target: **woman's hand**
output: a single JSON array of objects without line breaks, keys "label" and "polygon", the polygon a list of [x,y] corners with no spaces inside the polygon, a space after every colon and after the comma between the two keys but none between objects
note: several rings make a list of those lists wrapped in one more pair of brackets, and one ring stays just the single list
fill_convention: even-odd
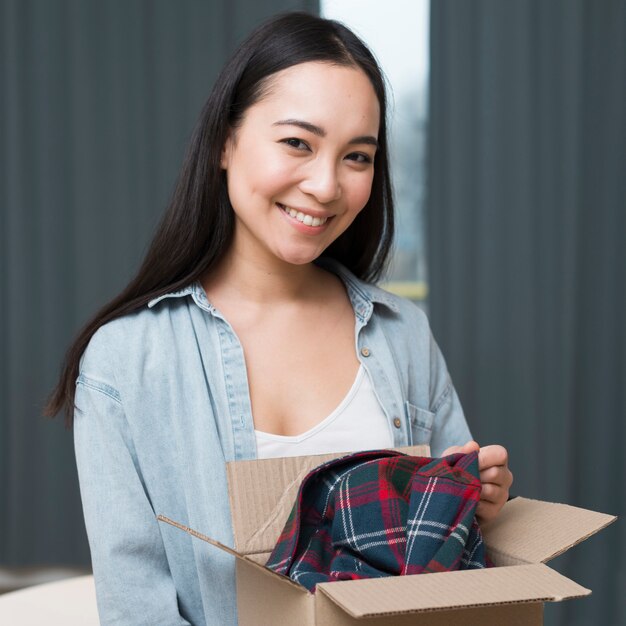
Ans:
[{"label": "woman's hand", "polygon": [[462,446],[453,446],[444,451],[441,456],[456,453],[462,453],[466,454],[473,451],[478,451],[478,459],[480,475],[482,486],[481,497],[476,513],[481,523],[493,520],[509,497],[509,489],[513,481],[513,476],[508,467],[508,454],[506,449],[499,445],[490,445],[481,448],[477,442],[471,441]]}]

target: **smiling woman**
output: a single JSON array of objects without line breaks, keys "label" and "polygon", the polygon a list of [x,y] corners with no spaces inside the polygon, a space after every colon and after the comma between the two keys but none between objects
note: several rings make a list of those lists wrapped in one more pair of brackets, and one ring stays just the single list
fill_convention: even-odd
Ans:
[{"label": "smiling woman", "polygon": [[[313,263],[349,228],[370,197],[381,108],[370,80],[361,69],[322,62],[307,62],[279,71],[268,82],[266,96],[251,106],[225,141],[221,164],[226,176],[228,194],[235,217],[233,242],[213,272],[208,272],[201,283],[208,298],[228,319],[244,349],[253,421],[258,432],[298,436],[330,414],[349,390],[360,367],[352,346],[354,316],[340,279]],[[291,384],[277,395],[275,384],[289,370]]]},{"label": "smiling woman", "polygon": [[[387,160],[386,101],[382,74],[368,49],[350,30],[338,23],[298,12],[277,17],[254,30],[222,71],[203,110],[173,198],[136,278],[86,326],[69,352],[63,376],[48,406],[50,415],[65,407],[74,424],[77,463],[102,624],[237,624],[233,561],[228,557],[157,525],[157,512],[185,522],[227,545],[233,542],[226,477],[226,461],[429,443],[435,455],[471,439],[459,402],[423,312],[373,285],[384,269],[393,236],[393,207]],[[480,503],[485,519],[495,516],[506,499],[511,478],[503,448],[480,454],[486,498]]]},{"label": "smiling woman", "polygon": [[[222,167],[226,173],[228,194],[235,214],[235,237],[224,261],[242,256],[269,270],[281,261],[298,265],[311,263],[350,226],[369,198],[372,183],[380,115],[380,108],[372,84],[362,70],[319,62],[309,62],[283,70],[272,77],[265,97],[248,109],[240,125],[229,135],[224,148]],[[303,271],[317,273],[315,266],[308,265]]]}]

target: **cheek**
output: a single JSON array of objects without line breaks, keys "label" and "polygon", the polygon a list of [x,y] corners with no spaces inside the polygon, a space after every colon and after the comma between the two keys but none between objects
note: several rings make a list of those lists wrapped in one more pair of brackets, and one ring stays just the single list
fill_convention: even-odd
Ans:
[{"label": "cheek", "polygon": [[249,151],[242,157],[232,162],[228,172],[229,189],[233,192],[245,193],[252,197],[257,196],[269,197],[278,192],[282,187],[290,182],[293,173],[282,160],[273,154]]},{"label": "cheek", "polygon": [[349,188],[349,196],[348,200],[351,209],[355,214],[359,212],[363,209],[370,197],[373,179],[373,174],[369,176],[359,176]]}]

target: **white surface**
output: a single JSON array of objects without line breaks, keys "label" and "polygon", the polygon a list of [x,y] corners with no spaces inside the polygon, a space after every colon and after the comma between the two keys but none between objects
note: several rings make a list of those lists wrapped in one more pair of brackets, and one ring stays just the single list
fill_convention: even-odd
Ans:
[{"label": "white surface", "polygon": [[0,596],[0,624],[4,626],[90,626],[99,626],[94,582],[92,576],[82,576],[55,582],[38,585]]}]

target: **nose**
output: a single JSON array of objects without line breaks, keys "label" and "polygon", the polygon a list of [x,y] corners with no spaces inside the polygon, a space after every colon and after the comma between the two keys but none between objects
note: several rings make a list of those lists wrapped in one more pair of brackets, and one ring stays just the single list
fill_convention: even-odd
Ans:
[{"label": "nose", "polygon": [[317,159],[309,163],[304,177],[299,186],[301,191],[316,198],[321,204],[325,204],[341,198],[341,185],[337,170],[337,164],[331,159]]}]

